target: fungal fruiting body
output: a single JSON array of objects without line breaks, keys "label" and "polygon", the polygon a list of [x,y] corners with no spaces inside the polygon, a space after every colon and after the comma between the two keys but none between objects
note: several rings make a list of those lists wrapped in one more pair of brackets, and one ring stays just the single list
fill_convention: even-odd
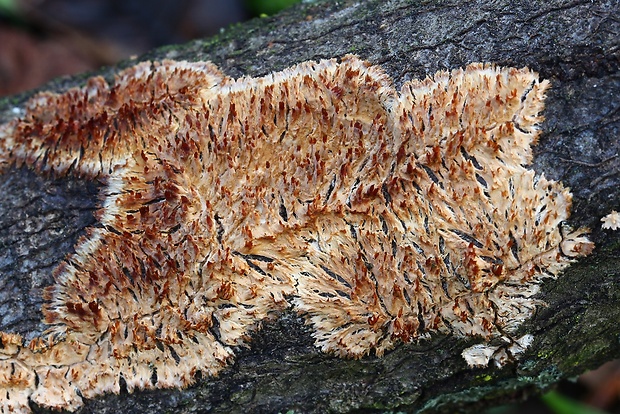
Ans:
[{"label": "fungal fruiting body", "polygon": [[233,359],[233,346],[245,344],[259,324],[290,305],[307,318],[320,349],[345,357],[381,355],[400,341],[409,342],[436,331],[493,338],[510,333],[533,312],[537,302],[533,297],[542,279],[555,276],[575,258],[589,253],[593,246],[580,230],[571,233],[560,226],[568,218],[571,198],[567,189],[523,167],[530,162],[547,85],[529,70],[477,64],[420,81],[406,82],[398,93],[382,70],[351,55],[339,61],[308,62],[259,78],[228,79],[210,63],[164,62],[142,63],[121,72],[111,87],[99,76],[63,94],[42,93],[29,100],[23,116],[0,126],[0,162],[4,166],[25,166],[52,176],[72,175],[105,181],[97,226],[90,228],[55,272],[55,284],[46,290],[45,321],[51,326],[44,336],[25,346],[20,336],[3,332],[0,353],[0,404],[4,411],[28,411],[28,400],[44,406],[74,410],[86,399],[107,392],[119,392],[121,379],[127,389],[186,386],[197,372],[216,375]]},{"label": "fungal fruiting body", "polygon": [[609,214],[602,218],[601,220],[603,224],[600,226],[604,229],[606,229],[615,230],[620,229],[620,213],[614,210],[612,210]]}]

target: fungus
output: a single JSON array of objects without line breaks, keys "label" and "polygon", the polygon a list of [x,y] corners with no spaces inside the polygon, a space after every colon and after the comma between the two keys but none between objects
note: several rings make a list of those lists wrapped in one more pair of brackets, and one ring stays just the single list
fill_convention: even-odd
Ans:
[{"label": "fungus", "polygon": [[[479,336],[488,341],[509,336],[535,309],[540,281],[557,276],[570,263],[594,248],[582,229],[570,232],[561,225],[569,216],[571,194],[562,185],[528,169],[548,83],[529,70],[476,64],[419,81],[406,82],[398,93],[382,69],[349,55],[339,61],[306,62],[261,78],[230,79],[209,62],[143,62],[120,73],[111,87],[100,76],[89,79],[85,86],[59,94],[45,92],[32,97],[19,117],[0,126],[0,166],[24,166],[52,176],[71,175],[104,181],[98,226],[88,229],[72,253],[54,270],[55,283],[45,290],[44,319],[51,326],[43,336],[25,345],[21,336],[2,332],[0,350],[0,406],[6,411],[29,412],[28,401],[57,409],[77,410],[83,399],[120,390],[121,378],[128,390],[191,385],[197,371],[216,376],[233,358],[233,346],[245,344],[262,323],[290,305],[307,318],[320,349],[344,357],[380,356],[399,342],[413,342],[434,332]],[[530,340],[509,340],[523,349]]]},{"label": "fungus", "polygon": [[518,358],[520,354],[524,353],[534,340],[534,335],[527,334],[517,339],[502,337],[500,339],[502,343],[500,345],[478,344],[474,345],[463,350],[462,355],[469,367],[486,367],[490,361],[494,361],[497,366],[501,367],[510,361]]},{"label": "fungus", "polygon": [[602,218],[601,221],[603,222],[602,227],[603,229],[607,229],[616,230],[620,228],[620,213],[614,210],[612,210],[609,214]]}]

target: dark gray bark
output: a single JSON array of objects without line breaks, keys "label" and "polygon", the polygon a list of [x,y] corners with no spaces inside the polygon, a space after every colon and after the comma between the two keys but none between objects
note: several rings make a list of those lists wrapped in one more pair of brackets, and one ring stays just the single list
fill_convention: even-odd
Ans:
[{"label": "dark gray bark", "polygon": [[[383,357],[346,360],[322,354],[314,347],[310,332],[297,315],[287,313],[255,335],[249,348],[237,350],[236,361],[217,378],[201,378],[195,386],[184,390],[159,390],[107,396],[87,402],[81,412],[120,412],[131,413],[192,412],[234,413],[255,412],[442,412],[467,411],[523,397],[620,356],[620,231],[601,231],[600,218],[620,206],[620,8],[619,1],[560,0],[552,1],[399,1],[327,2],[301,5],[273,18],[257,20],[228,29],[215,38],[159,49],[139,59],[213,60],[228,76],[261,75],[305,61],[354,53],[385,68],[396,84],[477,61],[520,67],[527,65],[552,82],[545,112],[544,132],[535,151],[534,169],[550,178],[562,180],[574,192],[572,226],[590,226],[596,252],[574,265],[556,281],[547,281],[539,297],[547,303],[519,332],[535,334],[535,342],[521,359],[503,368],[468,369],[460,354],[464,348],[481,341],[477,338],[461,339],[438,335],[417,344],[402,345]],[[97,205],[97,184],[73,179],[50,180],[23,169],[0,175],[0,294],[0,329],[34,337],[45,328],[40,322],[41,289],[52,283],[51,270],[71,249],[84,228],[94,223],[93,212]],[[12,107],[23,102],[27,95],[0,100],[0,121],[10,118]],[[43,89],[61,90],[84,81],[85,76],[53,81]],[[118,67],[102,70],[109,77]]]}]

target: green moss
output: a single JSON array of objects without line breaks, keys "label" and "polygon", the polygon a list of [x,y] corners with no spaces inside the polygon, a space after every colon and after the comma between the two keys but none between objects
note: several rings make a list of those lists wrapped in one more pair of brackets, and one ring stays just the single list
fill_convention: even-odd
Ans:
[{"label": "green moss", "polygon": [[568,372],[573,372],[573,368],[577,367],[581,367],[588,361],[590,361],[598,355],[604,354],[608,346],[608,342],[604,340],[597,340],[597,338],[592,338],[589,342],[585,343],[583,347],[577,353],[571,354],[566,356],[561,367]]},{"label": "green moss", "polygon": [[540,359],[546,359],[550,358],[553,354],[547,350],[542,350],[537,353],[537,357]]}]

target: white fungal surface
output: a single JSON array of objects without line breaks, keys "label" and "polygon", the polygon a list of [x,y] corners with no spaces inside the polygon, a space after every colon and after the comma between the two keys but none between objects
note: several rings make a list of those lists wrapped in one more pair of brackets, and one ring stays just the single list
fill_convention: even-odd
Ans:
[{"label": "white fungal surface", "polygon": [[610,213],[601,219],[602,223],[602,228],[605,229],[616,230],[620,228],[620,213],[614,210],[613,209]]}]

